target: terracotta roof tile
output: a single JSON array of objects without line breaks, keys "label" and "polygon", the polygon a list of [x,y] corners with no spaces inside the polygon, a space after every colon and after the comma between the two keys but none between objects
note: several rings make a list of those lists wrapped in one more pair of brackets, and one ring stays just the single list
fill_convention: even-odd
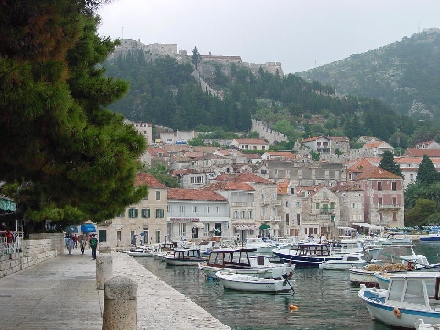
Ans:
[{"label": "terracotta roof tile", "polygon": [[364,169],[361,174],[360,174],[353,180],[374,179],[402,179],[401,177],[394,174],[385,170],[375,166],[371,166],[371,167]]},{"label": "terracotta roof tile", "polygon": [[226,201],[227,199],[217,193],[213,191],[207,190],[192,189],[172,188],[168,188],[168,199],[175,200],[185,200],[208,201]]},{"label": "terracotta roof tile", "polygon": [[199,189],[206,190],[216,191],[223,190],[225,191],[234,190],[254,191],[256,190],[249,185],[249,184],[241,182],[225,181],[223,181],[219,182],[213,182],[206,185]]},{"label": "terracotta roof tile", "polygon": [[440,157],[440,149],[422,149],[412,148],[408,148],[405,153],[404,156],[422,157],[426,154],[429,157]]},{"label": "terracotta roof tile", "polygon": [[163,184],[158,181],[154,176],[148,173],[137,173],[135,181],[135,186],[147,185],[148,187],[157,188],[162,188],[166,189],[167,187]]}]

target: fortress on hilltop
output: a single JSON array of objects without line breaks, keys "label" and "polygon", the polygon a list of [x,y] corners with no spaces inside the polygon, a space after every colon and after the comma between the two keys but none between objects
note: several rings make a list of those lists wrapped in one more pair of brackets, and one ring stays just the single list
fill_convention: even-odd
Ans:
[{"label": "fortress on hilltop", "polygon": [[[192,53],[188,54],[187,50],[178,50],[177,44],[161,44],[157,43],[145,45],[138,40],[128,39],[121,39],[121,45],[116,48],[114,53],[108,58],[113,58],[121,54],[124,56],[129,52],[138,50],[142,50],[146,56],[148,56],[154,59],[160,56],[168,56],[176,58],[180,62],[187,62],[191,63],[191,59]],[[237,63],[248,67],[255,74],[257,73],[260,67],[267,72],[274,74],[277,72],[282,76],[284,75],[280,62],[267,62],[263,64],[259,64],[243,62],[240,56],[211,55],[210,51],[208,55],[201,54],[202,59],[201,64],[204,62],[215,62],[223,64]]]}]

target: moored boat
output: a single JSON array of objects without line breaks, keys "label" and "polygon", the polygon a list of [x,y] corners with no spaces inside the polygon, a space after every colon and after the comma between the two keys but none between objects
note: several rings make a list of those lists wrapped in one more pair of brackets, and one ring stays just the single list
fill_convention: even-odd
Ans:
[{"label": "moored boat", "polygon": [[294,289],[292,284],[293,280],[287,275],[284,276],[284,279],[280,279],[260,278],[254,276],[239,274],[225,270],[221,270],[216,273],[216,276],[223,285],[225,289],[230,289],[240,291],[254,292],[277,293],[281,293],[293,291]]},{"label": "moored boat", "polygon": [[425,236],[420,236],[420,242],[440,242],[440,233],[430,233],[429,235]]},{"label": "moored boat", "polygon": [[432,324],[436,324],[440,323],[440,299],[439,295],[440,273],[436,272],[410,272],[401,274],[397,273],[390,277],[389,289],[368,288],[362,284],[358,294],[359,298],[366,304],[370,316],[388,325],[415,329],[417,320],[421,320],[425,323]]},{"label": "moored boat", "polygon": [[298,243],[294,248],[286,249],[275,249],[271,252],[286,262],[290,262],[298,268],[317,268],[322,263],[329,260],[342,260],[342,255],[331,255],[331,246],[327,243]]},{"label": "moored boat", "polygon": [[220,249],[212,251],[207,261],[203,263],[199,263],[199,269],[209,278],[215,278],[216,271],[223,270],[228,270],[239,274],[250,275],[263,278],[281,278],[283,274],[288,273],[294,269],[294,265],[290,265],[282,263],[273,263],[271,257],[263,255],[250,255],[256,251],[256,249],[236,248],[236,249],[231,248],[227,249]]},{"label": "moored boat", "polygon": [[342,256],[342,259],[333,260],[329,260],[325,261],[320,264],[319,263],[319,268],[329,270],[346,270],[355,267],[362,267],[368,264],[363,255],[364,254],[358,253],[351,253]]},{"label": "moored boat", "polygon": [[167,265],[182,266],[197,266],[201,262],[205,262],[207,259],[207,257],[201,255],[200,249],[174,249],[174,253],[163,256],[165,261]]}]

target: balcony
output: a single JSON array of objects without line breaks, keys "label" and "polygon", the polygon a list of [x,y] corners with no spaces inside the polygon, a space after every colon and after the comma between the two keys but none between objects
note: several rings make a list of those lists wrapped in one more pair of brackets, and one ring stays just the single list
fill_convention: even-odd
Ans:
[{"label": "balcony", "polygon": [[254,207],[255,205],[255,203],[253,202],[231,202],[231,207]]},{"label": "balcony", "polygon": [[281,221],[281,216],[271,216],[270,219],[270,221]]},{"label": "balcony", "polygon": [[378,209],[381,210],[398,210],[402,208],[401,204],[378,204]]},{"label": "balcony", "polygon": [[323,215],[329,214],[327,215],[335,214],[335,209],[320,209],[319,212],[321,214],[325,214]]},{"label": "balcony", "polygon": [[264,199],[263,201],[262,199],[262,204],[267,205],[281,205],[281,200],[268,199]]}]

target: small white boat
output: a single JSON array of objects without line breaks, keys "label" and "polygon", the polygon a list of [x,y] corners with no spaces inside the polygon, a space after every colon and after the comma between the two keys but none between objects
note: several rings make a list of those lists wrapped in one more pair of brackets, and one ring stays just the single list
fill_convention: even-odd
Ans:
[{"label": "small white boat", "polygon": [[196,248],[190,249],[175,249],[173,254],[165,255],[164,259],[167,265],[182,266],[197,266],[201,262],[205,262],[207,259],[207,257],[201,255],[200,249]]},{"label": "small white boat", "polygon": [[319,264],[319,268],[329,270],[346,270],[355,267],[362,267],[366,265],[368,263],[364,258],[363,254],[359,253],[349,253],[351,254],[347,254],[343,255],[341,260],[329,260],[322,262],[324,263]]},{"label": "small white boat", "polygon": [[246,238],[245,245],[246,248],[251,249],[256,249],[256,253],[258,254],[263,253],[272,253],[272,250],[276,248],[277,246],[270,241],[265,241],[261,238]]},{"label": "small white boat", "polygon": [[366,304],[369,313],[371,317],[391,326],[416,329],[416,323],[419,319],[428,324],[440,324],[440,299],[439,295],[440,273],[436,272],[409,272],[407,273],[398,273],[391,276],[388,289],[367,288],[366,286],[361,284],[361,288],[358,293],[359,298]]},{"label": "small white boat", "polygon": [[425,323],[422,319],[418,319],[415,324],[416,330],[440,330],[440,323],[438,324],[429,324]]},{"label": "small white boat", "polygon": [[223,270],[221,270],[216,273],[216,276],[222,284],[224,288],[229,289],[240,291],[254,292],[277,293],[283,293],[291,291],[294,291],[291,279],[286,274],[284,279],[272,279],[260,278],[248,275],[238,274],[237,273]]},{"label": "small white boat", "polygon": [[152,254],[154,249],[152,247],[148,246],[140,246],[132,250],[125,251],[127,255],[134,257],[151,257],[154,255]]},{"label": "small white boat", "polygon": [[199,263],[199,269],[209,278],[215,278],[216,271],[223,270],[228,270],[239,274],[250,275],[263,278],[282,278],[283,274],[288,273],[296,267],[285,263],[273,263],[271,257],[263,255],[250,255],[250,253],[254,253],[257,249],[234,248],[236,249],[231,248],[225,249],[212,250],[206,263]]}]

